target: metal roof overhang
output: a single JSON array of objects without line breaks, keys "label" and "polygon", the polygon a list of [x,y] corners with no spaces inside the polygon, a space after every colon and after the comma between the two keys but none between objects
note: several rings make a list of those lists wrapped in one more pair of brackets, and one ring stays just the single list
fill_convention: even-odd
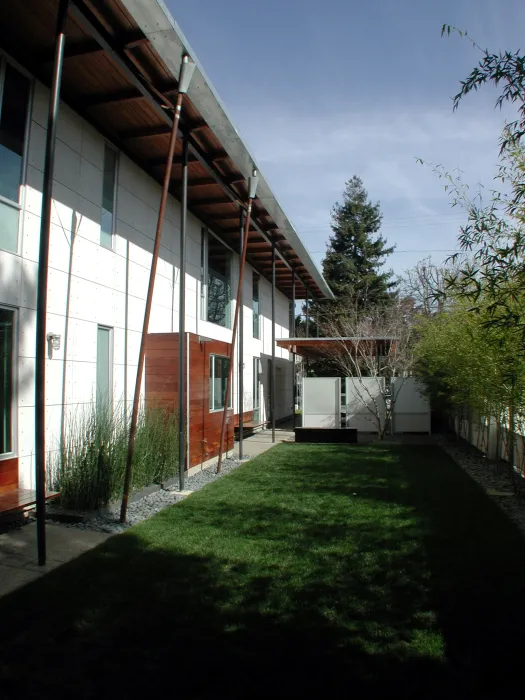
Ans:
[{"label": "metal roof overhang", "polygon": [[[181,57],[185,51],[197,64],[182,114],[181,131],[189,139],[189,210],[234,249],[238,249],[240,240],[240,214],[247,201],[247,180],[256,163],[232,123],[191,48],[161,0],[70,0],[62,89],[62,99],[160,183],[163,175],[172,120],[170,111],[163,108],[175,97]],[[253,211],[247,251],[247,262],[271,280],[272,245],[276,245],[276,287],[290,298],[292,293],[292,275],[296,276],[296,299],[305,298],[307,286],[311,297],[333,298],[332,293],[260,172],[260,179]],[[0,3],[0,47],[43,82],[49,84],[53,58],[53,46],[58,0],[7,0]],[[179,139],[174,162],[171,192],[177,198],[180,192],[182,146]]]},{"label": "metal roof overhang", "polygon": [[395,337],[389,337],[372,336],[368,337],[356,337],[302,338],[285,338],[276,340],[277,346],[304,357],[311,359],[318,359],[332,357],[352,351],[358,343],[363,344],[369,344],[372,352],[374,353],[381,348],[385,348],[386,344],[395,340]]}]

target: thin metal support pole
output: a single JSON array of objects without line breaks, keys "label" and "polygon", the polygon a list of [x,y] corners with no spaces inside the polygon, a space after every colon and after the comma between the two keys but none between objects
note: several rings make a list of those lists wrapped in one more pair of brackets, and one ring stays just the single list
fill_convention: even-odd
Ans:
[{"label": "thin metal support pole", "polygon": [[180,242],[179,300],[179,362],[178,411],[179,433],[179,490],[184,491],[185,480],[186,434],[186,424],[187,420],[185,396],[186,386],[185,378],[186,366],[186,344],[185,321],[186,305],[185,298],[186,254],[186,232],[188,188],[188,149],[189,145],[187,135],[183,141],[182,164],[182,186],[181,209]]},{"label": "thin metal support pole", "polygon": [[248,202],[245,215],[242,254],[240,259],[239,276],[232,334],[232,340],[230,351],[228,372],[224,402],[217,469],[217,473],[221,473],[222,461],[227,423],[228,406],[231,393],[231,388],[233,376],[233,363],[237,333],[240,313],[240,307],[245,266],[248,239],[253,201],[257,182],[256,170],[253,176],[250,180]]},{"label": "thin metal support pole", "polygon": [[[244,321],[243,290],[241,285],[240,294],[239,340],[238,359],[238,389],[239,395],[238,399],[239,411],[239,459],[243,459],[243,434],[244,422],[243,418],[244,406],[244,396],[243,398],[244,388],[243,376],[244,368]],[[242,259],[244,245],[244,238],[242,234],[243,228],[243,210],[241,210],[240,223],[241,228],[240,245],[240,255]]]},{"label": "thin metal support pole", "polygon": [[[292,389],[293,401],[292,405],[293,415],[293,428],[295,431],[296,425],[296,398],[297,394],[296,387],[296,353],[292,352]],[[296,297],[295,278],[295,271],[292,271],[292,315],[290,333],[291,337],[295,339],[295,310],[296,302],[295,295]]]},{"label": "thin metal support pole", "polygon": [[[135,386],[130,430],[124,480],[124,484],[120,515],[120,521],[125,523],[131,483],[132,465],[137,426],[140,395],[142,381],[145,350],[153,297],[155,279],[161,242],[165,211],[171,178],[174,155],[183,97],[185,92],[181,91],[179,83],[179,91],[177,95],[164,177],[157,224],[146,302]],[[189,60],[185,54],[181,68],[182,76],[183,66]]]},{"label": "thin metal support pole", "polygon": [[46,482],[45,405],[46,335],[47,290],[53,182],[57,123],[59,110],[64,48],[66,40],[65,29],[68,16],[69,0],[60,0],[58,11],[55,39],[55,53],[48,114],[42,197],[42,203],[37,290],[36,333],[35,406],[35,469],[38,565],[44,566],[46,562],[45,495]]},{"label": "thin metal support pole", "polygon": [[275,433],[275,427],[276,423],[275,416],[275,400],[276,378],[275,355],[275,298],[276,276],[276,246],[275,241],[272,241],[272,276],[271,299],[272,341],[272,356],[271,379],[271,416],[272,438],[272,443],[276,442]]},{"label": "thin metal support pole", "polygon": [[308,285],[304,288],[306,289],[305,318],[305,337],[308,338],[309,336],[309,308]]},{"label": "thin metal support pole", "polygon": [[[309,290],[307,285],[305,285],[306,295],[305,312],[306,310],[305,323],[305,337],[308,338],[309,336]],[[309,364],[309,358],[307,357],[305,361],[306,376],[308,376]]]}]

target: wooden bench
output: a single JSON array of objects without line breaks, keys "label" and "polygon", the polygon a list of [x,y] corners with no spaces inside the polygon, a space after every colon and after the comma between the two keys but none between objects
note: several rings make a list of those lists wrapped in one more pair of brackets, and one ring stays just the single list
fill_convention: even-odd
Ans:
[{"label": "wooden bench", "polygon": [[[252,421],[247,421],[243,423],[243,438],[248,436],[252,436],[254,433],[257,428],[262,428],[266,425],[263,423],[256,423]],[[237,439],[240,435],[240,426],[234,426],[234,434]]]},{"label": "wooden bench", "polygon": [[[0,515],[6,513],[10,513],[23,510],[36,504],[36,490],[15,488],[0,494]],[[57,492],[47,491],[45,495],[46,502],[55,498],[60,494]]]}]

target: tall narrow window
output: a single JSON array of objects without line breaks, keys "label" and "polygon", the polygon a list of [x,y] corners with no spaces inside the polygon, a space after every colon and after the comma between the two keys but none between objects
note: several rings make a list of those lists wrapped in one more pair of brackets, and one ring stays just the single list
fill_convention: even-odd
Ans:
[{"label": "tall narrow window", "polygon": [[26,121],[30,90],[30,81],[9,64],[0,55],[0,248],[13,252],[17,251],[20,207],[20,188],[22,183]]},{"label": "tall narrow window", "polygon": [[104,163],[102,195],[100,244],[105,247],[111,249],[113,246],[113,239],[115,220],[116,182],[117,160],[117,154],[115,150],[106,145],[104,155]]},{"label": "tall narrow window", "polygon": [[112,398],[112,329],[107,327],[98,326],[97,331],[97,354],[96,377],[96,401],[98,406],[108,405]]},{"label": "tall narrow window", "polygon": [[13,393],[14,389],[13,382],[14,350],[14,322],[15,312],[4,308],[0,308],[0,455],[9,453],[13,451]]},{"label": "tall narrow window", "polygon": [[207,249],[207,320],[224,327],[230,327],[231,275],[231,254],[229,249],[213,235],[208,234]]},{"label": "tall narrow window", "polygon": [[208,232],[204,227],[201,231],[201,256],[200,265],[201,269],[200,302],[200,318],[207,321],[207,246]]},{"label": "tall narrow window", "polygon": [[258,424],[260,420],[260,359],[254,356],[253,361],[253,420],[255,424]]},{"label": "tall narrow window", "polygon": [[[210,383],[209,398],[209,406],[210,410],[219,410],[224,409],[226,392],[227,381],[229,366],[229,359],[225,357],[210,355],[210,370],[209,379]],[[229,406],[232,407],[232,399],[230,393]]]},{"label": "tall narrow window", "polygon": [[257,273],[253,272],[252,279],[252,285],[253,289],[252,298],[253,324],[253,338],[260,338],[260,324],[259,301],[259,288],[260,278]]}]

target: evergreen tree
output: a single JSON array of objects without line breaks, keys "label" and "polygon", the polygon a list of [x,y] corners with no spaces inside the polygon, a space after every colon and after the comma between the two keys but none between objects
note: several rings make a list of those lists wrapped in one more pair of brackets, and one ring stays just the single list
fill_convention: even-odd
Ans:
[{"label": "evergreen tree", "polygon": [[333,234],[330,238],[323,264],[324,275],[339,303],[350,297],[362,307],[388,302],[394,294],[397,283],[393,277],[393,271],[381,272],[385,258],[393,252],[394,247],[388,247],[385,239],[379,233],[382,218],[379,203],[373,204],[370,200],[360,177],[354,175],[346,184],[342,203],[336,203],[332,212],[332,226]]}]

